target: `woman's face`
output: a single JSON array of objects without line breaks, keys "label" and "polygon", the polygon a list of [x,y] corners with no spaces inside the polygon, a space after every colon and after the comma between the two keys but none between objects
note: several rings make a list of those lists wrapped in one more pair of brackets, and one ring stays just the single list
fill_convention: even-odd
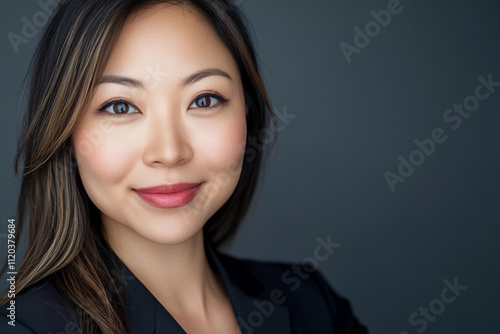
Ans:
[{"label": "woman's face", "polygon": [[[107,63],[99,85],[72,138],[80,175],[87,194],[101,212],[104,229],[108,231],[119,231],[160,244],[176,244],[186,241],[200,231],[205,223],[227,200],[233,192],[240,177],[246,137],[246,109],[240,75],[232,55],[207,22],[194,10],[176,5],[158,5],[133,15],[125,24]],[[190,183],[187,190],[167,187],[180,183]]]}]

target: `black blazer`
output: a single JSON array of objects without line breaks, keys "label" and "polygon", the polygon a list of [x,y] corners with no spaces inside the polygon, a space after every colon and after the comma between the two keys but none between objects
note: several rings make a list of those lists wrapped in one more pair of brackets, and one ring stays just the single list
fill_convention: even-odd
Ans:
[{"label": "black blazer", "polygon": [[[237,319],[243,334],[263,333],[276,334],[306,334],[316,333],[320,334],[335,333],[363,334],[367,332],[366,328],[359,324],[352,312],[347,300],[340,297],[333,291],[321,274],[311,268],[292,264],[263,262],[237,259],[217,252],[206,242],[206,255],[213,269],[220,274],[225,285]],[[38,283],[15,298],[15,327],[8,324],[8,303],[0,308],[0,333],[39,334],[67,334],[86,333],[78,328],[77,320],[73,319],[69,311],[71,307],[48,278]],[[163,333],[173,334],[186,333],[168,312],[115,255],[114,256],[121,269],[119,274],[113,270],[113,274],[124,283],[130,333],[138,334]]]}]

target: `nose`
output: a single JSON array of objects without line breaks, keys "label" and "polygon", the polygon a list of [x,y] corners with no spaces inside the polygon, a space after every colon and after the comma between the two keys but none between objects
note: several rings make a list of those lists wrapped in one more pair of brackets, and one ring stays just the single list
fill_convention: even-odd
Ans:
[{"label": "nose", "polygon": [[173,167],[184,164],[191,160],[193,154],[193,150],[187,125],[183,119],[175,116],[165,117],[152,117],[147,121],[146,138],[146,145],[143,154],[143,160],[146,165],[154,167],[156,166]]}]

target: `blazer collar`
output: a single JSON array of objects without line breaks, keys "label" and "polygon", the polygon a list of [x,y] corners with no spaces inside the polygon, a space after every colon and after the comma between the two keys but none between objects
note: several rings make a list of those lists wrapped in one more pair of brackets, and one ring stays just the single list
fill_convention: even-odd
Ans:
[{"label": "blazer collar", "polygon": [[[268,300],[272,289],[267,288],[252,275],[242,261],[219,253],[207,242],[205,242],[205,250],[207,258],[212,268],[222,279],[242,333],[274,333],[291,333],[289,311],[285,306],[273,304]],[[125,288],[126,306],[128,311],[129,325],[129,332],[133,334],[164,334],[186,334],[182,328],[168,312],[122,262],[115,254],[114,256],[120,270],[120,278]]]},{"label": "blazer collar", "polygon": [[213,261],[212,266],[221,276],[233,308],[237,320],[243,334],[248,333],[276,334],[274,333],[287,334],[292,333],[290,325],[289,310],[283,305],[274,304],[269,300],[271,292],[276,288],[273,286],[266,286],[256,279],[243,260],[238,260],[232,257],[218,253],[207,241],[205,247],[208,260]]}]

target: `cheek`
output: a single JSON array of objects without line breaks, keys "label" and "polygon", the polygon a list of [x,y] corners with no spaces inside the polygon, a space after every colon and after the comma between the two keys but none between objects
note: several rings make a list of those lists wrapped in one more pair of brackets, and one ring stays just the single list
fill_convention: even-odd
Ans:
[{"label": "cheek", "polygon": [[116,128],[111,128],[104,130],[104,128],[84,123],[75,132],[72,138],[79,170],[84,185],[92,185],[96,187],[117,183],[125,177],[132,167],[134,159],[133,150],[127,141],[128,137],[119,133]]},{"label": "cheek", "polygon": [[206,183],[201,189],[194,201],[182,211],[185,216],[185,221],[195,221],[198,219],[205,222],[226,202],[234,191],[240,177],[245,148],[247,129],[245,115],[229,119],[221,120],[193,128],[192,136],[195,149],[197,153],[194,163],[204,176]]},{"label": "cheek", "polygon": [[244,155],[244,151],[245,147],[247,130],[245,116],[237,117],[229,122],[219,122],[216,127],[211,127],[209,131],[202,131],[196,132],[196,139],[199,144],[200,149],[198,151],[202,154],[207,166],[211,166],[212,172],[217,172],[226,169],[234,169],[235,165],[240,166]]}]

